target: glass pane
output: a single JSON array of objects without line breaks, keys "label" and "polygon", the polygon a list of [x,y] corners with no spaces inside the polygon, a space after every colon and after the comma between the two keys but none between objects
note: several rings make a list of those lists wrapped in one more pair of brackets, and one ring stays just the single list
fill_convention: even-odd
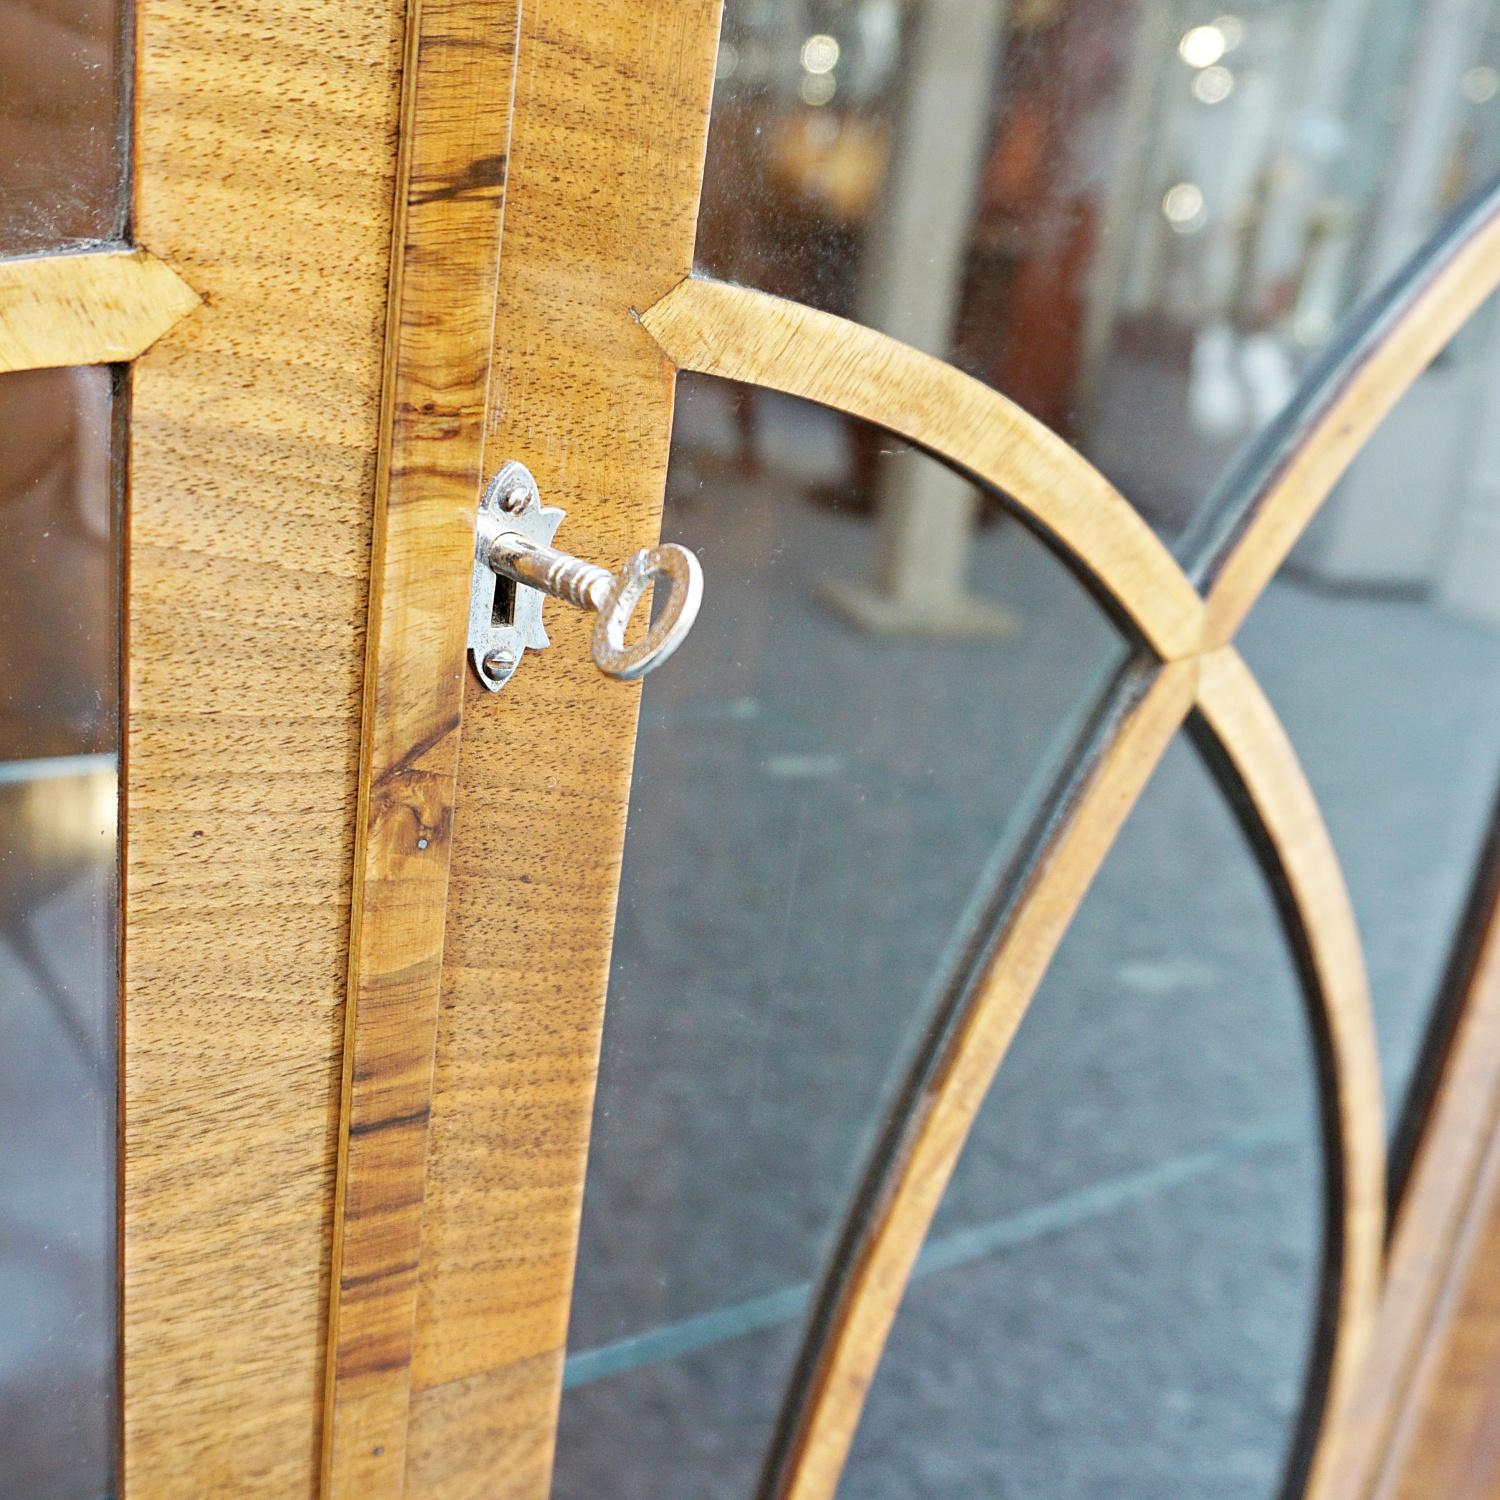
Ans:
[{"label": "glass pane", "polygon": [[1393,0],[1008,0],[727,0],[698,250],[701,269],[853,317],[957,364],[1000,389],[1068,438],[1109,475],[1165,537],[1176,538],[1232,452],[1285,404],[1297,377],[1347,310],[1398,266],[1458,197],[1500,165],[1500,0],[1448,6]]},{"label": "glass pane", "polygon": [[1391,1124],[1395,1124],[1500,781],[1500,326],[1500,302],[1480,311],[1391,413],[1257,606],[1241,633],[1241,647],[1290,733],[1330,828],[1351,891],[1369,968]]},{"label": "glass pane", "polygon": [[122,126],[126,88],[125,7],[120,0],[0,0],[0,255],[34,252],[123,237],[126,208],[126,155]]},{"label": "glass pane", "polygon": [[0,1489],[31,1500],[94,1500],[110,1491],[114,1476],[115,1310],[115,1162],[116,828],[120,553],[113,469],[112,371],[95,368],[0,375],[0,691],[0,1142]]},{"label": "glass pane", "polygon": [[[699,550],[715,591],[689,642],[645,690],[590,1161],[554,1494],[578,1499],[749,1494],[790,1364],[808,1294],[893,1084],[971,925],[970,904],[996,887],[1037,793],[1124,656],[1114,629],[1041,545],[934,462],[881,433],[792,399],[688,378],[680,389],[665,532]],[[876,558],[881,527],[862,477],[871,451],[907,475],[910,497],[957,496],[981,514],[967,567],[974,591],[920,624],[899,591],[884,591]],[[764,462],[747,459],[739,438],[753,428]]]},{"label": "glass pane", "polygon": [[1227,805],[1184,740],[1168,753],[1090,891],[1018,1033],[950,1184],[873,1385],[840,1500],[972,1500],[976,1496],[1109,1497],[1113,1500],[1268,1500],[1277,1493],[1299,1402],[1318,1296],[1323,1191],[1314,1071],[1300,990],[1268,891]]}]

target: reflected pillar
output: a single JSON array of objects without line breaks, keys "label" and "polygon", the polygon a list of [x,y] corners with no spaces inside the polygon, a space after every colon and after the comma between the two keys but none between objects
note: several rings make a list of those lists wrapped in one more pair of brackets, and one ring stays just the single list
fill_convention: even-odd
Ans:
[{"label": "reflected pillar", "polygon": [[[881,212],[872,225],[859,311],[860,320],[924,351],[946,356],[952,337],[971,232],[975,193],[994,110],[992,92],[997,48],[1006,25],[1007,0],[925,0],[916,14],[914,46]],[[877,508],[875,573],[868,583],[832,581],[823,587],[826,600],[862,628],[881,632],[994,637],[1011,633],[1015,624],[1006,613],[968,594],[967,567],[978,498],[968,481],[908,450],[883,466]]]}]

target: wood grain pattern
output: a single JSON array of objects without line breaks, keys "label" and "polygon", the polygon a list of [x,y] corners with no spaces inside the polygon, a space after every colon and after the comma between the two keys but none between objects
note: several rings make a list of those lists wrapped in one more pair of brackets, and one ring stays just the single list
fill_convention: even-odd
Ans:
[{"label": "wood grain pattern", "polygon": [[1229,647],[1199,658],[1197,709],[1244,796],[1244,818],[1269,872],[1304,971],[1318,1053],[1330,1205],[1324,1286],[1323,1371],[1304,1395],[1303,1441],[1311,1445],[1305,1495],[1311,1500],[1326,1496],[1336,1479],[1341,1429],[1373,1331],[1382,1277],[1385,1188],[1383,1108],[1373,1017],[1355,917],[1326,827],[1285,732],[1242,659]]},{"label": "wood grain pattern", "polygon": [[1190,660],[1167,664],[1115,726],[1034,860],[1002,932],[985,961],[982,977],[928,1087],[915,1102],[895,1170],[886,1185],[878,1213],[842,1283],[829,1334],[810,1377],[794,1431],[783,1433],[781,1453],[774,1458],[769,1490],[790,1500],[828,1500],[834,1494],[875,1368],[930,1222],[993,1078],[1065,931],[1132,806],[1193,704],[1198,665]]},{"label": "wood grain pattern", "polygon": [[137,9],[135,227],[204,299],[133,366],[128,484],[122,1067],[123,1491],[132,1500],[297,1500],[316,1487],[369,560],[383,359],[404,0],[142,0]]},{"label": "wood grain pattern", "polygon": [[[545,1496],[549,1477],[639,692],[601,676],[589,660],[587,618],[555,606],[547,613],[552,649],[528,661],[497,700],[470,684],[458,787],[434,1095],[408,1470],[410,1496]],[[558,541],[586,558],[612,563],[657,536],[671,429],[675,371],[630,312],[652,303],[687,274],[691,258],[719,19],[718,0],[644,7],[629,0],[572,0],[524,9],[501,281],[488,467],[512,457],[529,465],[546,500],[568,510]]]},{"label": "wood grain pattern", "polygon": [[684,281],[642,314],[642,322],[679,367],[765,386],[827,405],[906,436],[1001,492],[1103,601],[1127,620],[1165,661],[1189,654],[1200,645],[1201,601],[1164,544],[1108,480],[1051,430],[991,388],[938,360],[862,325],[754,290],[695,277]]},{"label": "wood grain pattern", "polygon": [[1500,1487],[1500,1136],[1493,1125],[1483,1138],[1487,1146],[1426,1334],[1423,1360],[1403,1416],[1401,1439],[1375,1493],[1376,1500],[1428,1500],[1436,1495],[1452,1500],[1489,1500]]},{"label": "wood grain pattern", "polygon": [[329,1500],[396,1500],[405,1490],[406,1440],[432,1083],[463,695],[475,515],[480,495],[519,6],[456,0],[412,0],[407,30],[381,459],[377,482],[351,942],[324,1421],[322,1494]]},{"label": "wood grain pattern", "polygon": [[544,1496],[548,1493],[556,1417],[555,1360],[545,1353],[443,1385],[413,1393],[407,1485],[411,1496],[442,1496],[444,1500],[492,1500],[496,1494],[520,1493]]},{"label": "wood grain pattern", "polygon": [[1500,184],[1481,193],[1413,257],[1405,271],[1353,321],[1352,328],[1306,376],[1295,399],[1231,471],[1183,545],[1183,555],[1196,558],[1189,569],[1207,595],[1203,645],[1209,650],[1230,640],[1299,537],[1377,426],[1464,322],[1500,284]]},{"label": "wood grain pattern", "polygon": [[143,249],[116,249],[90,253],[50,255],[0,261],[0,372],[129,361],[139,356],[200,301],[197,294],[166,264]]},{"label": "wood grain pattern", "polygon": [[[1438,1460],[1447,1387],[1462,1376],[1443,1368],[1449,1359],[1473,1357],[1463,1349],[1447,1352],[1457,1333],[1453,1325],[1465,1281],[1490,1264],[1483,1251],[1470,1273],[1468,1245],[1486,1222],[1495,1189],[1487,1180],[1500,1130],[1500,826],[1493,827],[1457,943],[1457,960],[1442,987],[1453,994],[1456,1023],[1445,1045],[1430,1110],[1420,1132],[1410,1175],[1398,1201],[1371,1355],[1362,1370],[1348,1418],[1339,1469],[1329,1500],[1365,1500],[1399,1491],[1407,1484],[1408,1454],[1417,1474]],[[1473,1416],[1472,1391],[1459,1390],[1453,1399]],[[1500,1324],[1480,1314],[1478,1336]]]}]

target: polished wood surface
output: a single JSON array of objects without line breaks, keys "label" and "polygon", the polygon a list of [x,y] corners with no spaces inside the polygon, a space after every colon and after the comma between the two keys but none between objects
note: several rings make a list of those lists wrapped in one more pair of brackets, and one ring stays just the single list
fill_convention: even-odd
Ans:
[{"label": "polished wood surface", "polygon": [[1424,1355],[1401,1422],[1400,1440],[1374,1494],[1375,1500],[1487,1500],[1500,1491],[1500,1133],[1491,1121],[1485,1154],[1424,1340]]},{"label": "polished wood surface", "polygon": [[380,466],[377,478],[348,998],[344,1025],[343,1094],[331,1283],[322,1493],[326,1500],[396,1500],[405,1490],[406,1438],[433,1072],[462,709],[475,516],[484,478],[483,458],[519,6],[455,0],[412,0],[407,29]]},{"label": "polished wood surface", "polygon": [[842,1292],[835,1327],[812,1376],[797,1431],[788,1435],[774,1492],[794,1500],[828,1500],[835,1492],[871,1380],[927,1230],[987,1091],[1063,934],[1131,808],[1193,704],[1198,664],[1191,660],[1162,667],[1134,705],[1121,716],[1063,812],[1054,820],[1044,847],[1031,862],[1024,888],[985,964],[977,992],[947,1046],[930,1087],[915,1101],[898,1169]]},{"label": "polished wood surface", "polygon": [[369,562],[385,328],[404,0],[140,0],[137,15],[135,230],[204,300],[132,367],[126,603],[127,720],[123,774],[122,1176],[123,1493],[132,1500],[202,1500],[205,1495],[297,1500],[316,1491]]},{"label": "polished wood surface", "polygon": [[1338,1471],[1340,1432],[1362,1363],[1370,1347],[1381,1285],[1385,1206],[1385,1128],[1374,1020],[1355,917],[1330,838],[1292,746],[1254,677],[1233,648],[1221,648],[1199,658],[1197,708],[1243,799],[1241,816],[1261,857],[1303,963],[1316,1044],[1330,1197],[1320,1358],[1324,1389],[1307,1391],[1302,1441],[1313,1444],[1305,1494],[1311,1500],[1327,1495]]},{"label": "polished wood surface", "polygon": [[0,260],[0,372],[134,360],[199,303],[198,295],[166,263],[139,248]]},{"label": "polished wood surface", "polygon": [[[453,839],[411,1417],[408,1494],[423,1497],[540,1497],[547,1493],[640,690],[602,677],[590,660],[585,616],[550,605],[551,649],[528,660],[498,697],[469,682]],[[524,8],[500,282],[497,350],[486,467],[517,458],[534,472],[545,501],[567,509],[558,544],[609,565],[658,536],[671,424],[675,372],[635,317],[689,272],[719,19],[717,0],[644,8],[627,0],[573,0]]]},{"label": "polished wood surface", "polygon": [[[1449,1463],[1443,1452],[1481,1442],[1484,1411],[1476,1405],[1474,1383],[1464,1371],[1488,1363],[1489,1377],[1500,1389],[1500,1321],[1486,1302],[1494,1293],[1481,1282],[1494,1260],[1488,1245],[1495,1232],[1497,1148],[1500,1128],[1500,830],[1492,827],[1446,986],[1453,991],[1454,1021],[1432,1089],[1432,1104],[1416,1138],[1412,1166],[1398,1203],[1388,1253],[1385,1283],[1370,1356],[1360,1375],[1331,1500],[1365,1500],[1411,1493],[1412,1476]],[[1491,1490],[1457,1485],[1428,1493],[1489,1494]]]},{"label": "polished wood surface", "polygon": [[1163,659],[1175,659],[1199,648],[1202,603],[1162,541],[1105,477],[1051,430],[996,391],[945,363],[857,323],[757,291],[697,277],[684,281],[642,314],[642,322],[679,367],[784,391],[846,412],[908,437],[1001,492],[1039,534],[1122,614]]}]

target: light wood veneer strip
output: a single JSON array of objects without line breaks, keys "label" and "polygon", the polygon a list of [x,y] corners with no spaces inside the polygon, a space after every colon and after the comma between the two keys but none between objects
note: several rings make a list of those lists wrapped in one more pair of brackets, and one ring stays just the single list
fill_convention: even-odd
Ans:
[{"label": "light wood veneer strip", "polygon": [[406,1442],[435,1043],[444,942],[476,509],[483,482],[484,438],[519,15],[517,4],[474,4],[472,0],[413,0],[409,15],[391,285],[382,450],[377,486],[367,657],[358,843],[356,847],[323,1450],[324,1500],[397,1500],[405,1491]]},{"label": "light wood veneer strip", "polygon": [[1104,476],[1051,430],[996,391],[949,365],[862,325],[754,290],[693,276],[643,312],[641,320],[679,367],[777,389],[859,417],[907,437],[1001,492],[1075,564],[1089,586],[1127,619],[1164,661],[1190,654],[1199,646],[1202,606],[1198,595],[1156,534]]},{"label": "light wood veneer strip", "polygon": [[[587,618],[555,605],[546,612],[552,648],[523,667],[497,700],[471,682],[458,781],[422,1260],[408,1480],[409,1497],[544,1498],[549,1484],[640,689],[604,678],[590,661]],[[518,458],[534,472],[545,500],[567,509],[559,544],[610,565],[659,535],[676,372],[630,311],[654,302],[690,270],[719,24],[719,0],[642,7],[638,0],[572,0],[523,8],[487,466]]]},{"label": "light wood veneer strip", "polygon": [[1231,647],[1200,657],[1197,707],[1245,793],[1262,846],[1304,949],[1315,1005],[1313,1019],[1324,1061],[1321,1095],[1337,1197],[1332,1205],[1337,1259],[1332,1266],[1336,1294],[1327,1360],[1328,1380],[1305,1495],[1311,1500],[1326,1496],[1336,1477],[1338,1438],[1373,1331],[1382,1277],[1385,1183],[1383,1107],[1374,1026],[1359,937],[1345,884],[1320,812],[1285,733],[1250,672]]},{"label": "light wood veneer strip", "polygon": [[164,262],[142,249],[119,249],[0,260],[0,373],[18,370],[132,361],[199,303],[198,294]]},{"label": "light wood veneer strip", "polygon": [[866,1396],[904,1291],[942,1194],[995,1074],[1064,933],[1125,820],[1171,740],[1193,706],[1198,665],[1189,659],[1162,667],[1142,697],[1122,720],[1076,797],[1058,823],[987,962],[976,995],[954,1037],[934,1083],[919,1102],[901,1162],[844,1292],[834,1328],[817,1368],[777,1493],[791,1500],[832,1500]]}]

